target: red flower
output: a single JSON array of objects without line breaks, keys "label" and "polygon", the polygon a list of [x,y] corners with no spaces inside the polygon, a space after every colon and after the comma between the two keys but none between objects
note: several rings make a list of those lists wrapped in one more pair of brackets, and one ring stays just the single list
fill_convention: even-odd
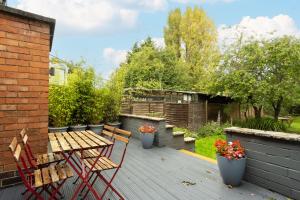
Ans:
[{"label": "red flower", "polygon": [[245,151],[243,147],[241,145],[239,140],[238,140],[231,142],[228,143],[224,140],[218,140],[215,142],[215,146],[217,150],[217,153],[222,156],[225,157],[230,160],[234,159],[238,160],[236,159],[244,158],[245,156]]},{"label": "red flower", "polygon": [[143,125],[139,128],[139,131],[142,133],[148,133],[153,134],[157,131],[154,126],[148,125],[149,124],[145,124]]}]

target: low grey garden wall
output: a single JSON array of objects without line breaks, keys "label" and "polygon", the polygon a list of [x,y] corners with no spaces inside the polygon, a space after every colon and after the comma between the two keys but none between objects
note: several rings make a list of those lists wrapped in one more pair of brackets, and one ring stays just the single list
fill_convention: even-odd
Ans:
[{"label": "low grey garden wall", "polygon": [[228,141],[239,140],[246,150],[247,157],[246,172],[244,178],[247,181],[258,185],[297,200],[300,200],[300,135],[278,132],[265,131],[234,127],[225,129]]},{"label": "low grey garden wall", "polygon": [[160,118],[144,116],[128,114],[121,114],[120,116],[120,120],[122,124],[122,129],[126,130],[131,131],[133,137],[139,139],[140,139],[140,136],[139,127],[144,124],[148,124],[154,126],[157,130],[156,135],[155,133],[154,145],[159,146],[165,146],[166,144],[165,145],[166,139],[165,141],[166,133],[166,121],[164,118]]}]

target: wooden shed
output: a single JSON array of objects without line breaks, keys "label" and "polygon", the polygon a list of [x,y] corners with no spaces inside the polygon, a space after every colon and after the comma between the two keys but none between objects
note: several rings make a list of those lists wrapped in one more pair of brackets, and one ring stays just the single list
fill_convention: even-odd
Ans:
[{"label": "wooden shed", "polygon": [[122,103],[122,113],[130,114],[154,116],[159,117],[165,117],[168,123],[179,127],[183,127],[195,130],[210,121],[219,121],[224,122],[240,118],[240,105],[232,100],[231,98],[223,96],[215,96],[203,93],[187,91],[157,90],[159,89],[145,89],[127,88],[125,92]]}]

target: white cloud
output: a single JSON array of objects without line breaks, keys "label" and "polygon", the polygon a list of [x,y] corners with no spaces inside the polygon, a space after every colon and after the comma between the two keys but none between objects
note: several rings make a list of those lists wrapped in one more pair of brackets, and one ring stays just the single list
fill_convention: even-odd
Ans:
[{"label": "white cloud", "polygon": [[128,52],[127,50],[118,50],[108,47],[110,48],[105,48],[103,51],[103,57],[107,63],[113,66],[114,67],[118,67],[121,63],[125,61],[127,56]]},{"label": "white cloud", "polygon": [[139,12],[138,10],[125,5],[119,3],[118,0],[42,0],[19,0],[16,6],[17,8],[28,11],[43,15],[49,17],[55,18],[57,23],[58,32],[76,33],[80,32],[91,33],[95,32],[100,33],[118,29],[119,28],[128,28],[133,27],[136,23],[138,18]]},{"label": "white cloud", "polygon": [[218,28],[219,40],[219,45],[228,45],[235,41],[242,35],[244,40],[247,40],[251,38],[258,39],[268,39],[282,36],[287,35],[296,36],[300,36],[300,29],[296,25],[293,19],[287,15],[278,15],[273,17],[273,18],[261,16],[260,17],[252,18],[248,16],[242,19],[239,24],[234,25],[230,26],[226,25],[222,25]]}]

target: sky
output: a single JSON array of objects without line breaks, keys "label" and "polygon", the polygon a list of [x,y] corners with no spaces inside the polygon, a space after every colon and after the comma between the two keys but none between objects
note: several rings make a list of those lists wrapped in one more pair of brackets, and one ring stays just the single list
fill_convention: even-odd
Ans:
[{"label": "sky", "polygon": [[172,9],[179,8],[183,11],[189,6],[192,7],[197,6],[203,8],[207,14],[214,22],[218,30],[218,39],[220,46],[224,44],[229,44],[235,38],[238,33],[242,33],[247,36],[264,37],[271,37],[270,32],[273,36],[292,35],[300,37],[300,12],[297,11],[300,6],[300,0],[8,0],[8,5],[20,9],[56,19],[56,25],[55,32],[51,54],[63,59],[78,61],[82,57],[106,78],[120,63],[126,59],[126,54],[132,47],[135,42],[140,42],[149,36],[153,38],[157,46],[163,47],[163,29],[167,21],[168,14]]}]

